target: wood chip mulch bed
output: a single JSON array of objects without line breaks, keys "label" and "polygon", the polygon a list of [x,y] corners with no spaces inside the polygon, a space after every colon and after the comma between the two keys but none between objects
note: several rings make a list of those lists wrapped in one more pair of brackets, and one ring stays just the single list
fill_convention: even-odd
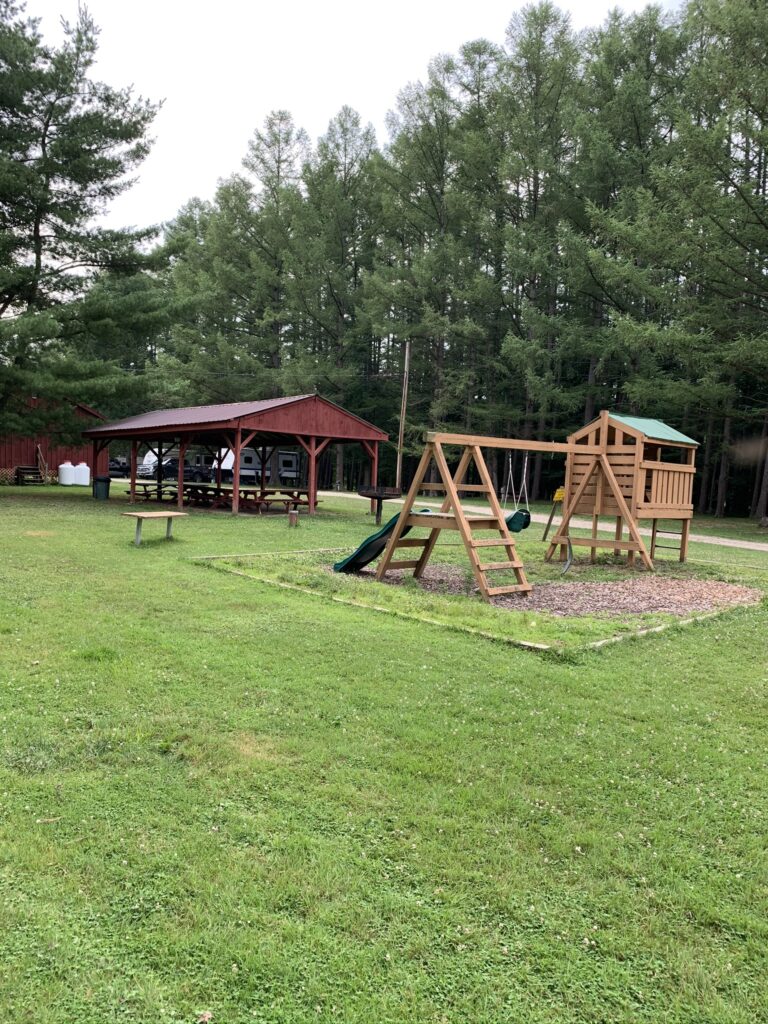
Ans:
[{"label": "wood chip mulch bed", "polygon": [[[660,612],[683,616],[693,613],[715,611],[739,605],[751,605],[761,602],[762,592],[753,588],[713,580],[669,579],[650,576],[611,582],[538,583],[531,594],[502,596],[492,599],[495,606],[512,610],[541,610],[557,616],[576,616],[597,615],[616,616]],[[435,593],[460,595],[477,594],[477,585],[467,583],[466,571],[456,566],[435,565],[428,566],[420,583],[424,590]],[[396,570],[389,573],[384,582],[398,585],[412,576],[410,572]],[[373,573],[366,571],[359,575],[373,579]]]}]

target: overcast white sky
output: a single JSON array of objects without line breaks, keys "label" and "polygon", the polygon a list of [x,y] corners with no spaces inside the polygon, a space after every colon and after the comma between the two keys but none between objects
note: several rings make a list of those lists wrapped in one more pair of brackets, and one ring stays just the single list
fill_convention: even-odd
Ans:
[{"label": "overcast white sky", "polygon": [[[101,30],[96,77],[118,88],[132,84],[139,94],[165,103],[153,126],[155,144],[133,188],[110,206],[108,224],[142,226],[169,220],[190,197],[212,198],[218,180],[239,169],[250,137],[271,109],[288,109],[314,140],[325,132],[329,120],[346,102],[374,125],[380,144],[386,141],[384,119],[404,84],[424,78],[430,58],[442,52],[455,52],[461,44],[483,36],[502,44],[511,15],[524,4],[518,0],[383,0],[216,0],[198,4],[191,0],[90,0],[86,5]],[[645,0],[561,0],[558,6],[570,12],[575,29],[600,23],[611,7],[633,12],[646,6]],[[42,32],[51,42],[60,38],[60,16],[75,21],[78,0],[27,0],[27,14],[41,18]]]}]

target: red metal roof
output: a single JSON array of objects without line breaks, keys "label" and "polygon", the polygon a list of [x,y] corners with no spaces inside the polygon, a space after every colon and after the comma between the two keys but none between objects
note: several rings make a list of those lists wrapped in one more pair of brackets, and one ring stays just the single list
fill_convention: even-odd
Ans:
[{"label": "red metal roof", "polygon": [[318,395],[300,395],[266,400],[198,406],[167,410],[158,410],[137,415],[117,422],[104,424],[84,430],[84,436],[93,438],[116,437],[159,437],[168,435],[206,433],[244,428],[272,434],[317,436],[353,440],[386,440],[388,435],[370,423]]}]

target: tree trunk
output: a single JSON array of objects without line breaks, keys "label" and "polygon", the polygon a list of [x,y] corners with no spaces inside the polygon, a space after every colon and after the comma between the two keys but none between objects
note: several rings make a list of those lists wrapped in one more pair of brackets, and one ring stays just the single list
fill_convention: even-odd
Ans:
[{"label": "tree trunk", "polygon": [[752,497],[750,505],[750,516],[759,518],[758,509],[763,483],[768,465],[768,412],[764,418],[761,436],[762,446],[761,451],[765,457],[765,462],[763,463],[758,459],[756,468],[754,485]]},{"label": "tree trunk", "polygon": [[723,517],[725,513],[729,464],[729,457],[731,422],[731,416],[726,416],[724,420],[723,427],[722,449],[720,459],[720,467],[718,479],[716,508],[715,509],[715,516],[719,518]]},{"label": "tree trunk", "polygon": [[762,522],[768,513],[768,447],[765,453],[761,484],[755,508],[755,517]]},{"label": "tree trunk", "polygon": [[587,383],[587,392],[585,400],[584,413],[584,426],[595,418],[595,402],[594,387],[596,378],[597,356],[593,354],[590,358]]},{"label": "tree trunk", "polygon": [[707,425],[705,437],[705,443],[702,464],[702,469],[699,499],[697,507],[697,512],[701,514],[706,514],[708,507],[709,487],[709,483],[711,468],[711,458],[713,423],[713,416],[710,414]]}]

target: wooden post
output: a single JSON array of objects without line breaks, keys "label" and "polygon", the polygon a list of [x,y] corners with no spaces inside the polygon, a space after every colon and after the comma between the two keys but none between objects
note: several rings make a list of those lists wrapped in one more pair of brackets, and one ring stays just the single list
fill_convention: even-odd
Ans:
[{"label": "wooden post", "polygon": [[310,515],[314,515],[315,511],[317,495],[317,467],[316,462],[317,440],[315,436],[309,437],[308,454],[308,510]]},{"label": "wooden post", "polygon": [[684,563],[687,559],[691,521],[690,519],[686,519],[681,522],[681,537],[679,561]]},{"label": "wooden post", "polygon": [[[369,457],[370,463],[370,488],[375,489],[377,485],[378,471],[378,442],[361,441],[362,446]],[[370,513],[375,514],[377,510],[376,507],[376,501],[373,497],[370,501]]]},{"label": "wooden post", "polygon": [[266,446],[262,446],[260,449],[260,461],[261,465],[260,482],[260,488],[261,496],[263,497],[265,493],[266,483]]},{"label": "wooden post", "polygon": [[376,488],[378,483],[378,473],[379,451],[379,441],[374,441],[372,445],[373,453],[371,460],[371,486]]},{"label": "wooden post", "polygon": [[157,446],[156,460],[156,468],[155,477],[157,488],[157,498],[158,504],[162,499],[163,461],[164,452],[162,439]]},{"label": "wooden post", "polygon": [[91,480],[92,484],[97,472],[97,462],[99,453],[98,442],[97,440],[92,440],[92,463]]},{"label": "wooden post", "polygon": [[216,463],[215,481],[217,489],[222,487],[222,465],[223,453],[227,449],[220,446],[217,448]]},{"label": "wooden post", "polygon": [[233,472],[232,515],[239,515],[240,466],[242,442],[242,429],[238,426],[235,436]]},{"label": "wooden post", "polygon": [[[179,445],[179,462],[177,480],[177,506],[181,511],[184,501],[184,466],[185,456],[188,444],[187,439],[181,438]],[[169,528],[172,521],[168,520]]]},{"label": "wooden post", "polygon": [[130,454],[130,476],[129,503],[134,504],[135,500],[138,453],[138,448],[139,444],[138,440],[132,440]]}]

